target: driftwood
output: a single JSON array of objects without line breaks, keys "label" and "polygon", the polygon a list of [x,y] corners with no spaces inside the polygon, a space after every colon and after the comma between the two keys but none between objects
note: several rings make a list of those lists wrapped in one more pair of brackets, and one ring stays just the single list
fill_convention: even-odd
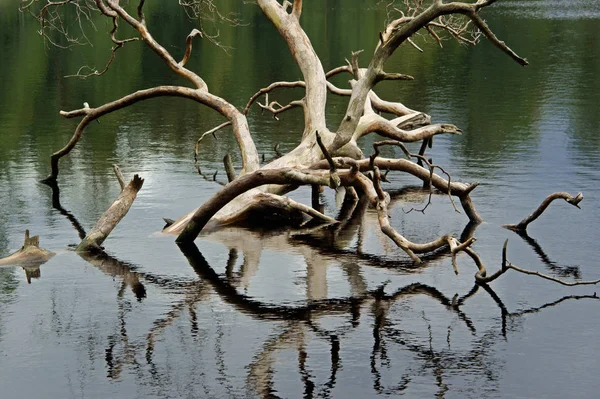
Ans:
[{"label": "driftwood", "polygon": [[[68,144],[51,156],[51,174],[46,181],[55,181],[58,175],[58,161],[75,147],[89,123],[104,115],[150,98],[170,96],[183,97],[212,108],[226,118],[225,122],[203,134],[196,145],[196,158],[200,141],[208,135],[213,135],[223,127],[231,126],[240,150],[242,164],[238,178],[258,170],[307,169],[324,158],[321,144],[326,146],[330,155],[349,157],[360,161],[363,155],[357,144],[358,139],[368,134],[377,133],[401,142],[421,141],[431,146],[433,136],[441,134],[460,134],[461,130],[452,124],[432,124],[428,115],[411,109],[400,103],[383,100],[373,92],[374,85],[383,80],[412,80],[410,76],[400,73],[390,73],[384,70],[384,65],[391,55],[405,42],[417,46],[411,37],[421,29],[439,41],[443,33],[463,43],[475,45],[480,37],[485,37],[522,66],[528,62],[517,55],[503,42],[498,39],[479,15],[481,10],[492,5],[493,1],[443,3],[436,0],[426,6],[420,1],[406,1],[406,11],[394,9],[398,15],[388,15],[388,23],[384,31],[380,33],[377,48],[366,69],[359,66],[360,51],[353,52],[348,65],[335,68],[326,73],[299,21],[304,4],[298,1],[283,4],[274,0],[259,0],[257,4],[267,19],[271,21],[288,46],[303,76],[303,80],[288,82],[274,82],[251,97],[242,112],[225,100],[210,93],[204,79],[185,66],[192,55],[192,42],[197,36],[209,38],[200,30],[194,29],[186,39],[184,56],[180,62],[151,35],[143,13],[144,2],[139,2],[137,16],[132,14],[116,0],[97,1],[94,9],[113,21],[112,39],[116,50],[128,42],[115,39],[121,21],[129,25],[137,34],[136,39],[142,39],[175,74],[185,79],[193,87],[177,86],[160,86],[135,92],[103,105],[94,106],[84,103],[84,108],[60,113],[67,118],[82,118]],[[302,107],[304,114],[304,125],[299,146],[261,168],[257,151],[247,123],[247,116],[254,102],[275,117],[293,107]],[[259,186],[222,207],[212,217],[214,225],[227,225],[247,218],[246,213],[257,212],[257,201],[272,201],[274,197],[261,194],[283,195],[295,181],[284,183],[273,183]],[[330,131],[325,122],[325,106],[328,93],[350,97],[345,117],[335,131]],[[286,105],[270,100],[268,96],[277,88],[304,88],[305,96]],[[197,210],[166,227],[165,232],[179,235],[178,240],[194,238],[187,225],[192,219],[196,224]],[[352,89],[341,89],[327,80],[341,73],[348,73],[353,77]],[[470,220],[481,221],[467,194],[459,197]],[[423,168],[425,173],[404,164],[393,170],[417,174],[426,182],[430,180],[428,170]],[[46,38],[53,25],[43,23],[48,16],[43,12],[39,13],[42,33]],[[236,178],[227,156],[224,160],[229,182]],[[188,12],[194,10],[191,15],[198,15],[194,6],[182,4]],[[34,0],[23,8],[31,10],[36,8],[38,2]],[[54,16],[63,8],[61,4],[53,4]],[[376,113],[384,112],[394,115],[390,120]],[[420,151],[417,162],[421,164],[425,151]],[[317,146],[317,130],[320,134],[321,145]],[[479,31],[466,28],[472,23]],[[264,104],[257,101],[264,95]]]},{"label": "driftwood", "polygon": [[[68,217],[79,234],[84,237],[76,249],[78,253],[92,252],[102,252],[101,245],[116,226],[128,212],[136,197],[137,193],[142,187],[144,180],[137,175],[126,186],[121,172],[117,165],[114,165],[114,170],[120,185],[122,189],[120,194],[110,207],[104,212],[94,227],[87,235],[77,220],[68,211],[64,210],[60,204],[58,186],[53,186],[53,206]],[[30,237],[29,230],[26,230],[24,244],[22,248],[14,253],[4,258],[0,259],[0,266],[9,266],[38,267],[53,257],[55,253],[39,247],[39,236]]]},{"label": "driftwood", "polygon": [[[347,63],[326,72],[300,22],[304,2],[298,1],[257,0],[257,5],[285,42],[302,75],[302,80],[273,82],[252,96],[243,110],[210,92],[206,82],[195,72],[186,67],[192,55],[193,40],[198,37],[211,38],[200,30],[194,28],[185,40],[185,51],[180,61],[170,51],[153,37],[146,23],[143,0],[138,1],[136,13],[130,11],[131,7],[116,0],[98,0],[94,2],[82,2],[77,5],[98,13],[113,23],[110,38],[115,44],[106,68],[110,67],[116,51],[132,40],[141,39],[178,78],[183,78],[188,86],[163,85],[139,90],[96,107],[84,102],[83,108],[59,113],[66,118],[81,118],[66,146],[51,156],[51,172],[46,181],[55,182],[59,174],[58,161],[70,152],[82,137],[87,125],[100,117],[147,99],[162,97],[182,97],[211,108],[226,119],[223,123],[201,135],[195,146],[196,164],[200,141],[225,127],[230,127],[240,150],[241,166],[237,175],[229,153],[222,159],[229,183],[203,205],[174,221],[169,219],[163,233],[177,235],[178,244],[191,244],[204,229],[228,226],[274,213],[282,213],[295,220],[295,216],[310,217],[315,221],[303,226],[304,232],[322,229],[318,224],[341,227],[347,220],[325,215],[318,203],[318,193],[325,187],[347,189],[349,205],[361,201],[376,208],[380,229],[416,263],[433,254],[444,251],[452,255],[454,269],[458,272],[457,255],[465,251],[479,268],[475,278],[478,283],[486,284],[510,269],[530,273],[504,261],[500,271],[487,277],[482,261],[472,248],[475,238],[467,234],[459,240],[446,234],[428,243],[413,242],[394,229],[389,219],[388,206],[390,196],[382,187],[388,172],[403,173],[420,179],[429,194],[427,204],[417,211],[424,212],[431,202],[435,190],[446,194],[456,211],[460,211],[454,202],[455,197],[459,199],[464,213],[472,226],[483,222],[470,197],[477,184],[458,183],[445,169],[425,157],[425,150],[432,147],[434,136],[451,136],[463,133],[459,127],[446,123],[432,123],[429,115],[411,109],[402,103],[381,99],[373,90],[383,80],[404,81],[414,77],[385,70],[386,61],[405,43],[423,51],[415,41],[419,33],[430,35],[440,46],[444,35],[464,44],[474,45],[483,37],[521,66],[529,63],[497,37],[479,13],[497,1],[489,0],[444,2],[440,0],[407,0],[397,7],[389,7],[385,28],[373,37],[376,47],[365,68],[359,65],[360,51],[353,52]],[[302,108],[305,126],[298,132],[299,144],[286,154],[280,154],[276,145],[277,158],[262,166],[247,118],[254,103],[277,119],[288,109]],[[120,195],[78,247],[79,252],[101,249],[102,243],[127,212],[143,182],[137,175],[127,186],[116,169],[123,190]],[[21,6],[39,17],[42,36],[47,38],[55,25],[48,18],[61,18],[60,12],[71,2],[45,3],[39,0],[32,0]],[[326,102],[329,94],[349,97],[343,119],[336,128],[330,130],[326,121]],[[520,233],[544,211],[553,199],[562,198],[576,206],[584,197],[558,193],[547,198],[533,214],[516,225],[505,226]],[[308,207],[283,196],[301,185],[311,185],[313,192],[313,208]],[[304,97],[282,104],[272,99],[274,91],[287,88],[304,89]],[[374,154],[366,158],[357,141],[368,134],[378,134],[390,140],[374,143]],[[408,159],[379,157],[379,148],[382,144],[398,146]],[[196,2],[179,2],[189,15],[200,17],[205,10]],[[350,75],[350,88],[339,88],[328,80],[342,73]],[[127,24],[135,34],[132,39],[120,40],[115,37],[120,24]],[[410,153],[405,146],[405,142],[421,142],[418,154]],[[216,10],[210,16],[227,20]],[[211,179],[216,182],[217,170]]]},{"label": "driftwood", "polygon": [[126,186],[121,173],[117,165],[114,165],[114,170],[122,190],[111,206],[107,209],[97,222],[93,229],[82,240],[77,249],[78,252],[96,251],[102,249],[101,245],[116,226],[125,216],[129,210],[143,184],[144,180],[136,174]]},{"label": "driftwood", "polygon": [[45,263],[53,257],[55,253],[39,247],[39,236],[29,237],[29,230],[26,230],[25,235],[24,244],[21,249],[10,255],[4,258],[0,259],[0,267],[9,266],[21,266],[25,272],[26,280],[30,285],[32,278],[40,278],[41,275],[40,266]]},{"label": "driftwood", "polygon": [[[105,253],[101,245],[116,226],[127,213],[136,197],[137,193],[141,188],[144,180],[137,175],[126,185],[123,176],[118,166],[114,164],[114,171],[121,188],[121,193],[109,208],[105,211],[91,231],[87,235],[79,222],[73,215],[62,207],[60,203],[60,192],[58,187],[55,183],[49,185],[52,189],[52,201],[53,207],[66,216],[82,239],[76,250],[81,257],[107,274],[121,276],[123,280],[123,290],[128,285],[139,300],[145,297],[146,291],[139,279],[138,273],[132,271],[130,265],[115,258]],[[25,271],[27,282],[30,283],[32,278],[40,278],[40,266],[53,257],[55,253],[39,247],[39,236],[29,237],[29,230],[26,230],[24,244],[22,248],[14,253],[0,260],[0,266],[22,266]]]},{"label": "driftwood", "polygon": [[536,210],[517,224],[512,224],[502,225],[506,228],[518,232],[526,232],[528,225],[542,215],[543,213],[552,202],[557,199],[563,199],[570,204],[580,209],[579,204],[583,199],[583,194],[579,193],[575,196],[570,195],[569,193],[563,192],[557,192],[550,195],[546,198],[544,200]]},{"label": "driftwood", "polygon": [[56,254],[39,247],[39,236],[30,237],[29,230],[26,229],[24,243],[22,248],[7,257],[0,259],[0,266],[17,266],[30,267],[39,266],[46,262]]}]

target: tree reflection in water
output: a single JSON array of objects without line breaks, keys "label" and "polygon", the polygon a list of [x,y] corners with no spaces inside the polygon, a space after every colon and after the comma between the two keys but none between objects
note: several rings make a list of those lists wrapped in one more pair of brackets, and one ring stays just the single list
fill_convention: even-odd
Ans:
[{"label": "tree reflection in water", "polygon": [[[423,375],[432,376],[437,391],[435,397],[444,397],[449,388],[448,377],[461,370],[475,371],[490,390],[498,389],[499,370],[493,355],[498,340],[508,339],[509,322],[571,300],[598,299],[595,294],[566,296],[538,307],[510,312],[496,292],[487,284],[475,284],[468,292],[449,298],[435,287],[417,282],[390,291],[388,282],[370,290],[360,267],[383,268],[403,275],[412,274],[450,255],[442,250],[424,258],[423,264],[416,266],[410,261],[395,260],[364,252],[362,245],[362,224],[366,216],[366,204],[361,201],[345,200],[337,217],[343,222],[326,228],[305,226],[285,231],[259,233],[237,229],[226,229],[212,233],[205,238],[218,241],[230,250],[223,273],[217,273],[195,244],[180,245],[180,249],[198,277],[197,281],[171,279],[145,272],[141,268],[103,252],[80,255],[83,259],[108,276],[119,279],[121,283],[117,290],[118,330],[106,337],[105,360],[108,380],[120,380],[127,369],[142,378],[146,371],[151,377],[144,380],[160,395],[174,390],[172,378],[156,358],[156,351],[168,329],[184,314],[189,315],[190,329],[186,334],[202,349],[210,339],[214,340],[214,364],[203,364],[201,368],[213,368],[224,391],[230,396],[236,396],[236,388],[225,361],[230,348],[223,343],[226,325],[216,317],[216,333],[210,338],[198,324],[197,307],[217,295],[220,301],[259,321],[277,325],[275,334],[266,337],[245,369],[245,389],[253,395],[272,398],[287,396],[276,380],[282,368],[278,355],[285,351],[297,351],[296,379],[302,383],[304,398],[331,397],[338,384],[340,370],[354,365],[353,344],[365,327],[371,330],[370,356],[358,361],[369,366],[373,393],[383,395],[401,394],[415,384],[422,384]],[[290,249],[290,240],[303,257],[307,268],[306,301],[300,304],[272,304],[247,294],[251,279],[258,271],[262,253],[265,249],[285,251]],[[170,310],[154,320],[143,341],[129,339],[133,307],[124,294],[128,287],[139,302],[149,294],[145,286],[151,286],[166,294],[175,292],[182,297],[170,305]],[[481,291],[487,293],[500,310],[501,329],[478,331],[476,323],[461,308]],[[348,297],[330,298],[325,270],[337,258],[352,293]],[[419,311],[418,324],[414,319],[418,298],[429,300],[454,316],[469,334],[456,337],[458,326],[453,322],[442,328],[444,321],[435,319],[441,315],[427,305]],[[329,374],[324,375],[311,368],[311,354],[317,342],[328,347]],[[58,186],[53,189],[53,207],[68,218],[81,238],[85,232],[75,217],[60,205]],[[544,263],[556,274],[578,277],[580,272],[558,266],[541,255]],[[463,229],[461,242],[474,236],[478,225],[470,223]],[[201,382],[194,392],[201,390],[209,397],[213,394],[210,387]],[[524,236],[538,254],[544,253],[539,244]],[[413,318],[409,323],[399,320],[405,313]],[[440,334],[445,337],[445,346],[438,343]],[[395,199],[403,197],[404,191],[396,194]],[[335,327],[330,326],[332,317],[336,320]],[[236,271],[240,256],[244,258]],[[472,337],[465,344],[465,336]]]}]

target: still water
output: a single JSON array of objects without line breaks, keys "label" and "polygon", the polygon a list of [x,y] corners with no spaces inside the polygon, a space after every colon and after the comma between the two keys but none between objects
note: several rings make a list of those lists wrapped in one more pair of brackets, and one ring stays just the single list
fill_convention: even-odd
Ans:
[{"label": "still water", "polygon": [[[196,174],[192,149],[200,134],[222,122],[217,114],[180,99],[152,100],[106,117],[89,128],[75,150],[61,162],[60,197],[38,182],[49,173],[49,155],[68,141],[77,122],[62,119],[57,111],[79,108],[84,101],[94,106],[150,85],[180,83],[151,53],[136,43],[123,50],[110,71],[103,77],[85,80],[63,79],[83,65],[101,67],[108,57],[104,23],[88,34],[95,46],[62,51],[44,46],[33,20],[17,12],[17,0],[0,2],[0,257],[20,248],[25,228],[40,236],[42,246],[58,254],[32,275],[19,267],[0,268],[0,397],[7,398],[371,397],[405,395],[409,397],[595,398],[600,390],[598,355],[600,351],[600,305],[594,287],[570,288],[510,272],[491,284],[492,292],[474,286],[474,266],[465,256],[459,259],[461,273],[455,277],[448,256],[436,256],[416,268],[378,229],[373,210],[358,209],[333,241],[332,233],[310,236],[232,229],[201,237],[189,261],[169,237],[161,235],[162,217],[177,218],[206,200],[221,187]],[[475,248],[492,271],[499,267],[502,243],[509,238],[509,259],[517,265],[566,279],[597,279],[600,275],[595,249],[600,219],[600,79],[600,1],[501,1],[484,13],[495,33],[532,64],[523,69],[484,41],[474,49],[447,42],[442,50],[425,41],[422,54],[411,47],[400,48],[386,69],[414,75],[415,81],[380,85],[378,94],[430,114],[435,121],[455,123],[465,132],[461,137],[438,137],[430,155],[459,181],[480,181],[472,199],[486,222],[477,228]],[[241,107],[254,92],[276,80],[294,80],[301,77],[283,42],[252,5],[223,1],[225,11],[239,11],[248,25],[235,28],[220,27],[220,41],[233,47],[226,53],[200,40],[189,65],[204,77],[212,91]],[[372,53],[386,12],[373,2],[307,1],[302,22],[326,69],[342,65],[353,49]],[[137,172],[147,180],[131,211],[104,244],[112,259],[83,259],[71,251],[82,229],[87,231],[120,191],[110,166],[117,162],[127,176]],[[404,211],[427,201],[422,194],[399,194],[391,206],[393,226],[413,241],[425,241],[444,233],[461,234],[468,220],[441,195],[424,214]],[[277,142],[281,152],[295,147],[301,131],[302,114],[293,110],[276,121],[254,109],[248,118],[260,153],[271,159]],[[178,55],[192,26],[173,3],[149,2],[148,25],[158,39]],[[554,203],[523,239],[499,225],[519,221],[553,191],[584,192],[581,211],[563,202]],[[225,131],[200,147],[201,168],[211,175],[228,151],[239,164],[234,142]],[[329,99],[329,126],[335,127],[344,113],[344,98]],[[327,214],[342,212],[333,192],[322,195]],[[392,191],[418,183],[402,175],[390,175]],[[302,95],[294,91],[276,94],[281,103]],[[309,204],[310,192],[300,189],[293,198]]]}]

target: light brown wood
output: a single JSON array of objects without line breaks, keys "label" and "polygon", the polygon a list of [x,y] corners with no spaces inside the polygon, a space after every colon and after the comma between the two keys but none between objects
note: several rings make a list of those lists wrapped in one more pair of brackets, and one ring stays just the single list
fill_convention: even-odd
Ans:
[{"label": "light brown wood", "polygon": [[103,214],[97,222],[94,227],[81,242],[77,248],[78,252],[98,251],[102,249],[102,244],[117,225],[125,216],[128,212],[136,197],[138,192],[142,187],[144,180],[136,174],[133,179],[125,186],[117,198],[107,210]]}]

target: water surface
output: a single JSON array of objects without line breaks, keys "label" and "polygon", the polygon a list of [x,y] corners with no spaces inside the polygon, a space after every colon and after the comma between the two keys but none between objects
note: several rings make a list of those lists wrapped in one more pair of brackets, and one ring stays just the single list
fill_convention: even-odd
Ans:
[{"label": "water surface", "polygon": [[[136,44],[124,50],[106,76],[88,80],[63,79],[84,64],[102,66],[107,58],[104,24],[91,34],[96,46],[65,51],[45,47],[31,19],[17,12],[17,1],[0,3],[0,78],[0,257],[20,248],[25,228],[40,236],[42,246],[58,253],[33,276],[20,268],[0,268],[0,382],[3,398],[138,397],[370,397],[404,395],[411,397],[596,397],[600,387],[596,355],[600,350],[598,305],[594,287],[570,288],[510,272],[493,283],[489,292],[474,285],[474,267],[465,256],[459,259],[461,273],[455,277],[448,256],[433,256],[417,267],[378,230],[375,212],[359,208],[334,239],[331,231],[310,236],[231,229],[203,237],[184,255],[171,238],[159,235],[163,217],[177,218],[207,200],[220,186],[197,175],[192,150],[199,135],[222,122],[217,114],[180,99],[153,100],[107,116],[90,126],[74,151],[61,162],[59,204],[50,188],[37,182],[49,173],[49,155],[67,143],[77,122],[60,118],[57,111],[79,108],[84,101],[96,105],[150,85],[179,83],[151,52]],[[423,55],[407,45],[399,50],[386,69],[411,74],[416,81],[382,84],[377,93],[432,115],[433,121],[455,123],[466,132],[460,137],[437,137],[430,155],[459,181],[480,181],[472,199],[486,222],[477,228],[475,247],[491,270],[499,268],[502,243],[509,238],[509,259],[517,265],[566,279],[596,279],[600,274],[594,249],[599,232],[600,82],[600,43],[598,38],[599,1],[501,1],[484,14],[496,33],[532,64],[523,69],[485,41],[473,49],[448,41],[441,50],[431,41],[422,44]],[[204,77],[212,91],[242,108],[252,93],[276,80],[295,80],[301,76],[282,40],[252,5],[224,2],[228,11],[239,11],[249,25],[235,28],[221,27],[220,39],[233,47],[228,54],[201,40],[189,65]],[[307,1],[302,21],[326,69],[340,66],[353,50],[373,51],[385,12],[371,2]],[[132,209],[104,245],[113,259],[83,259],[69,249],[80,240],[77,228],[88,230],[120,191],[111,168],[117,162],[127,176],[137,172],[147,180]],[[393,227],[414,241],[425,241],[446,233],[461,235],[468,218],[454,212],[447,198],[438,195],[424,214],[404,211],[425,204],[425,195],[398,196],[391,206]],[[298,143],[303,117],[295,110],[276,121],[254,109],[248,118],[260,153],[271,159],[276,142],[284,152]],[[178,55],[192,26],[173,6],[151,2],[148,23],[157,38]],[[581,211],[563,202],[553,204],[524,239],[499,225],[517,222],[553,191],[584,192]],[[226,130],[200,148],[201,168],[211,177],[227,151],[239,165],[234,141]],[[330,128],[336,127],[344,113],[345,99],[331,97],[328,102]],[[391,191],[418,184],[415,179],[390,174]],[[321,196],[328,215],[341,212],[333,192]],[[299,91],[277,93],[281,103],[302,95]],[[301,189],[292,197],[309,204],[311,192]]]}]

